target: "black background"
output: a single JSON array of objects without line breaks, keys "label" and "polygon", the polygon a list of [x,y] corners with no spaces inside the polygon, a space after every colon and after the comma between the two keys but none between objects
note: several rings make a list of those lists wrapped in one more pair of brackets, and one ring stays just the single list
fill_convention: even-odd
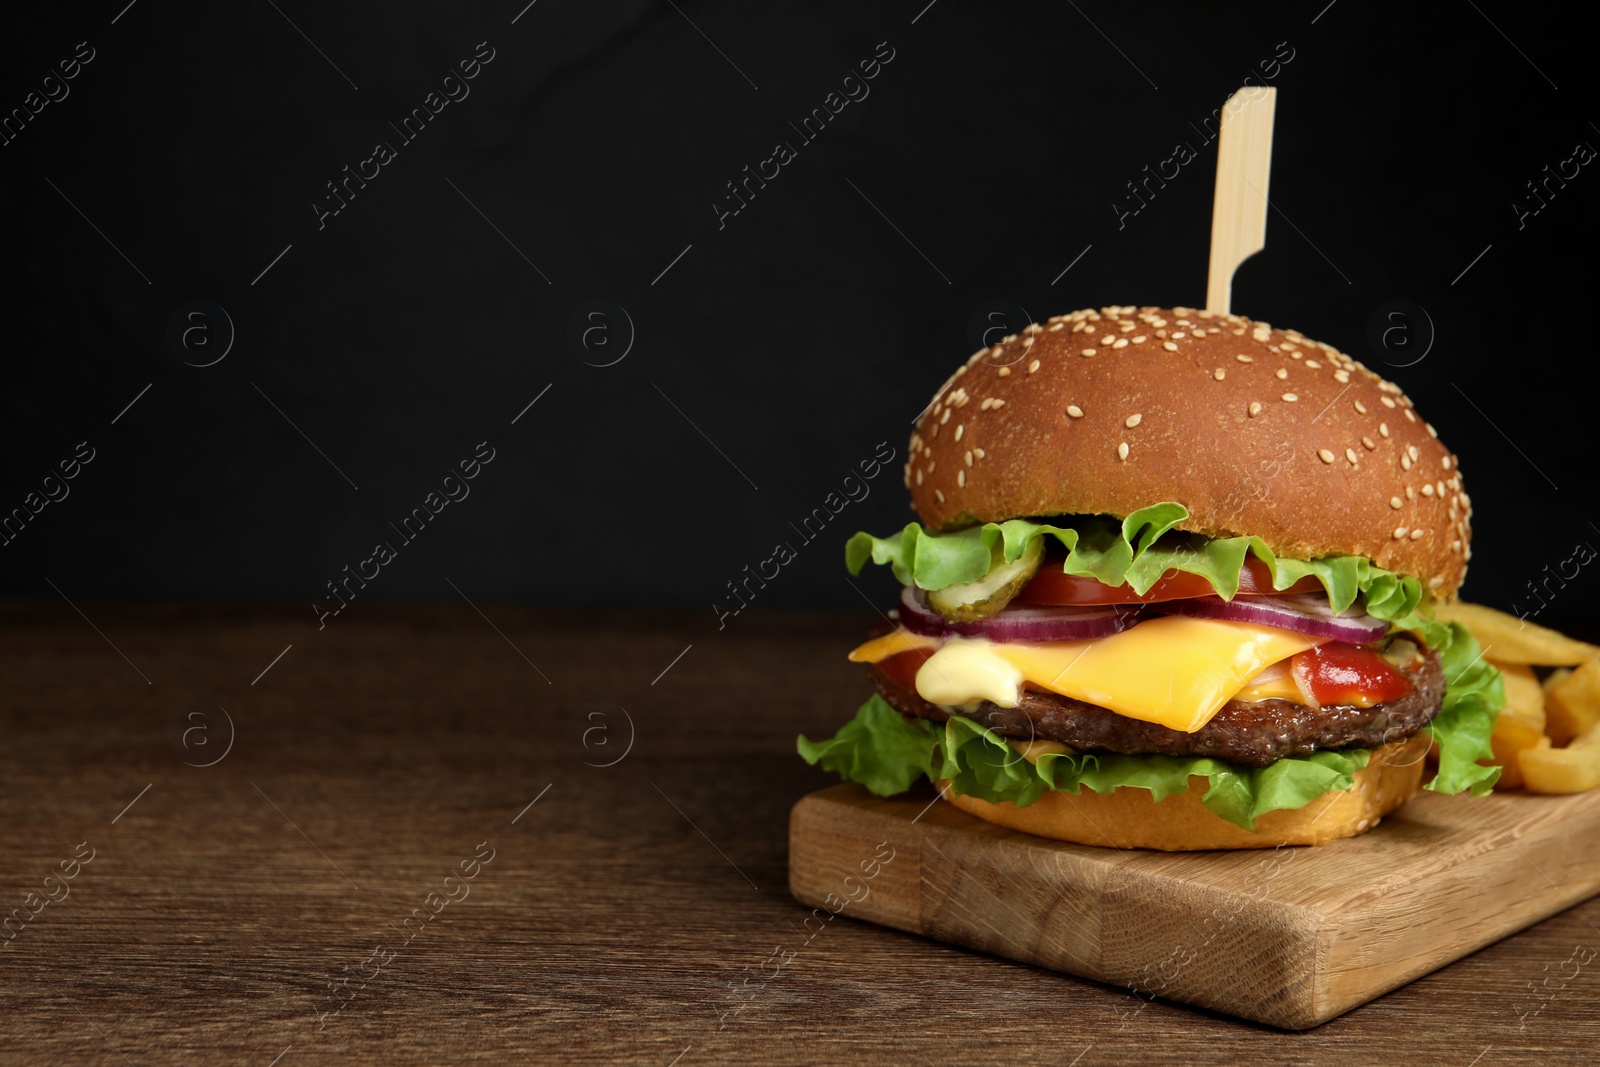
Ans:
[{"label": "black background", "polygon": [[[0,151],[5,326],[0,510],[10,511],[85,439],[97,458],[0,553],[0,594],[39,597],[199,599],[327,600],[324,584],[357,561],[484,439],[496,459],[361,595],[370,600],[473,600],[690,606],[710,613],[728,581],[787,539],[801,550],[756,604],[865,608],[843,576],[841,542],[856,528],[887,532],[910,518],[897,461],[811,545],[791,529],[884,440],[903,456],[911,419],[972,345],[972,314],[989,300],[1012,301],[1036,319],[1090,305],[1203,303],[1215,153],[1193,128],[1273,54],[1293,56],[1281,66],[1267,248],[1236,276],[1233,309],[1332,342],[1398,381],[1461,458],[1478,530],[1466,596],[1503,607],[1582,541],[1600,546],[1593,498],[1592,253],[1600,178],[1587,166],[1519,229],[1512,199],[1581,141],[1600,146],[1590,35],[1518,4],[1273,4],[936,4],[534,3],[308,5],[301,0],[224,5],[118,0],[3,17],[0,105],[8,114],[85,40],[96,57]],[[1421,363],[1390,367],[1365,341],[1373,310],[1397,298],[1425,307],[1438,336]],[[173,310],[197,298],[226,308],[237,338],[216,366],[188,367],[166,343]],[[625,307],[637,337],[620,363],[568,344],[572,313],[592,299]],[[884,41],[894,54],[868,89],[808,145],[791,129]],[[493,62],[409,145],[390,129],[485,41]],[[1200,155],[1120,229],[1111,201],[1182,140]],[[382,140],[399,155],[321,230],[312,203]],[[798,154],[740,213],[719,221],[712,203],[783,140]],[[1593,624],[1595,579],[1585,570],[1539,619]]]}]

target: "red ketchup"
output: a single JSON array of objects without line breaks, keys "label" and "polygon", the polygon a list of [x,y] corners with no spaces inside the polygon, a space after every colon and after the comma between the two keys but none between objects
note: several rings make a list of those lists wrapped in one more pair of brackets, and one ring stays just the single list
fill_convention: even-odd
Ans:
[{"label": "red ketchup", "polygon": [[1413,688],[1409,679],[1372,648],[1340,642],[1329,642],[1298,654],[1291,659],[1290,670],[1319,705],[1352,705],[1364,707],[1391,702],[1407,695]]}]

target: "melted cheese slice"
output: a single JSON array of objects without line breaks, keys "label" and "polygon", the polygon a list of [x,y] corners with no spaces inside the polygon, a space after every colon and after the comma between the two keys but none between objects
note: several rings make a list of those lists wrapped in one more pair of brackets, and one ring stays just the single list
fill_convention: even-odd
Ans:
[{"label": "melted cheese slice", "polygon": [[1321,639],[1262,625],[1173,615],[1149,620],[1118,634],[1095,640],[1026,644],[951,637],[920,667],[916,680],[919,695],[934,703],[957,706],[988,700],[1002,707],[1016,707],[1023,682],[1134,718],[1184,732],[1196,732],[1267,667],[1321,643]]},{"label": "melted cheese slice", "polygon": [[852,650],[847,657],[852,662],[876,663],[900,653],[921,648],[933,649],[939,647],[941,639],[914,634],[902,628],[898,628],[890,633],[871,639]]},{"label": "melted cheese slice", "polygon": [[1268,699],[1279,699],[1298,704],[1306,704],[1306,699],[1291,675],[1286,661],[1281,661],[1263,670],[1250,680],[1232,699],[1242,702],[1253,702]]}]

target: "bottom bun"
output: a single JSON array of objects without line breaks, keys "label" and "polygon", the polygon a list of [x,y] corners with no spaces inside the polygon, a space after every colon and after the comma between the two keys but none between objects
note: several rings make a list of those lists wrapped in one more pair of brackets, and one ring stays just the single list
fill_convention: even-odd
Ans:
[{"label": "bottom bun", "polygon": [[1427,735],[1422,732],[1374,750],[1367,766],[1356,773],[1349,790],[1325,794],[1300,809],[1269,811],[1258,818],[1253,833],[1207,810],[1200,801],[1210,784],[1203,776],[1191,776],[1187,791],[1153,803],[1147,790],[1123,786],[1108,794],[1048,792],[1026,808],[1009,801],[991,802],[947,790],[948,781],[937,782],[947,802],[983,820],[1035,835],[1089,845],[1174,851],[1263,848],[1285,845],[1318,845],[1366,832],[1418,791],[1429,746]]}]

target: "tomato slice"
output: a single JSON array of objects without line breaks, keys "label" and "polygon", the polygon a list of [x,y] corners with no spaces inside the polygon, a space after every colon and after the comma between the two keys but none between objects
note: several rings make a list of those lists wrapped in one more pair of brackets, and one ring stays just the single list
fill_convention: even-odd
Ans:
[{"label": "tomato slice", "polygon": [[915,678],[922,665],[934,654],[935,649],[919,648],[895,654],[885,658],[874,665],[876,671],[889,681],[909,694],[917,694]]},{"label": "tomato slice", "polygon": [[1320,705],[1353,705],[1367,707],[1400,699],[1412,691],[1413,685],[1405,675],[1389,663],[1373,648],[1340,642],[1330,642],[1298,654],[1291,659],[1290,671]]},{"label": "tomato slice", "polygon": [[[1170,569],[1142,595],[1135,593],[1128,585],[1108,586],[1093,578],[1066,574],[1060,569],[1061,559],[1046,558],[1039,572],[1015,599],[1015,603],[1050,606],[1144,603],[1217,595],[1209,581],[1198,575]],[[1252,555],[1247,557],[1240,578],[1239,595],[1313,592],[1322,589],[1321,583],[1313,577],[1302,578],[1286,590],[1274,590],[1269,571],[1264,563]]]}]

